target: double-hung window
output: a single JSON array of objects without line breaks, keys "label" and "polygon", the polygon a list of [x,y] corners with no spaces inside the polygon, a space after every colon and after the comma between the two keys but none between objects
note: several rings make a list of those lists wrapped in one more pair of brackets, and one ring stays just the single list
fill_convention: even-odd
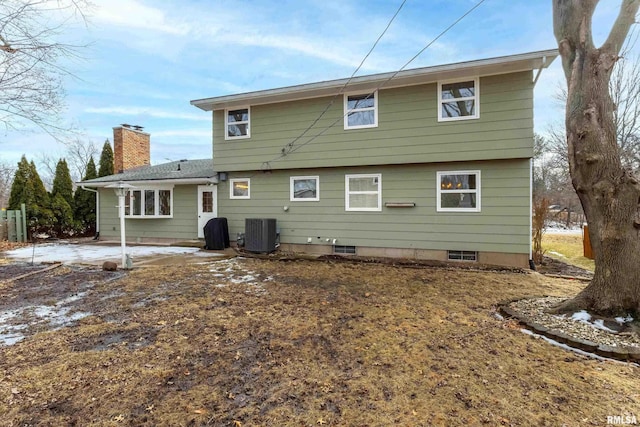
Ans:
[{"label": "double-hung window", "polygon": [[290,201],[319,201],[319,176],[292,176],[290,179]]},{"label": "double-hung window", "polygon": [[344,129],[353,129],[377,127],[378,123],[378,91],[370,93],[348,94],[344,94]]},{"label": "double-hung window", "polygon": [[445,171],[437,172],[437,211],[442,212],[480,212],[480,171]]},{"label": "double-hung window", "polygon": [[247,108],[229,109],[225,110],[225,140],[248,138],[250,137],[250,110],[248,106]]},{"label": "double-hung window", "polygon": [[250,199],[250,178],[238,178],[236,179],[230,179],[230,199]]},{"label": "double-hung window", "polygon": [[345,175],[345,211],[381,211],[382,199],[381,174],[360,174],[356,175]]},{"label": "double-hung window", "polygon": [[173,206],[173,199],[172,195],[173,191],[171,188],[145,188],[128,191],[125,200],[125,217],[130,218],[172,218]]},{"label": "double-hung window", "polygon": [[458,120],[475,119],[479,118],[479,82],[478,78],[461,81],[449,82],[438,82],[438,121],[451,121]]}]

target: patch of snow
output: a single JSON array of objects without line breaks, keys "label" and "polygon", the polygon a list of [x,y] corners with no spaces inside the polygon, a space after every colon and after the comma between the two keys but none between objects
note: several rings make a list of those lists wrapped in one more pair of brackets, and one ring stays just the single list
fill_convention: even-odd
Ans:
[{"label": "patch of snow", "polygon": [[628,315],[627,317],[616,317],[615,320],[618,323],[622,325],[626,323],[630,323],[634,321],[634,319],[632,316]]},{"label": "patch of snow", "polygon": [[[57,243],[39,244],[35,246],[35,251],[34,262],[40,263],[55,262],[57,261],[65,263],[80,262],[92,262],[108,260],[121,260],[121,246],[90,245],[74,244],[63,242]],[[162,255],[191,254],[198,252],[200,248],[157,246],[131,246],[127,245],[126,251],[132,258]],[[34,251],[33,245],[8,251],[5,252],[6,257],[18,261],[22,261],[31,262]]]},{"label": "patch of snow", "polygon": [[591,326],[598,329],[603,330],[607,332],[614,333],[618,333],[618,332],[604,325],[604,319],[596,319],[592,320],[592,316],[585,310],[580,311],[572,314],[571,319]]},{"label": "patch of snow", "polygon": [[565,257],[566,259],[566,256],[565,255],[555,251],[550,251],[547,253],[561,257]]},{"label": "patch of snow", "polygon": [[583,310],[580,311],[575,313],[570,317],[574,320],[584,322],[589,322],[591,318],[591,316],[587,311]]},{"label": "patch of snow", "polygon": [[614,333],[618,333],[618,332],[605,326],[604,324],[604,320],[602,319],[597,319],[593,322],[593,326],[599,329],[609,332]]},{"label": "patch of snow", "polygon": [[[24,339],[25,335],[20,332],[26,330],[30,326],[45,323],[51,325],[54,329],[61,328],[91,315],[93,313],[85,312],[76,312],[70,313],[72,307],[66,307],[67,304],[80,300],[86,295],[86,292],[81,292],[59,301],[54,305],[33,305],[0,312],[0,344],[12,345]],[[16,322],[18,321],[24,322],[19,324],[9,324],[9,322]]]},{"label": "patch of snow", "polygon": [[22,340],[25,338],[25,335],[19,334],[4,333],[0,333],[0,343],[4,343],[5,345],[9,346],[13,345]]}]

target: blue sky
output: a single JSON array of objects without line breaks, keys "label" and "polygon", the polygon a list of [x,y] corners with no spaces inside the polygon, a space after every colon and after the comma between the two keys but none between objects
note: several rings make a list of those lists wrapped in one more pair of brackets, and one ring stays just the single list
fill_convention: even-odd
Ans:
[{"label": "blue sky", "polygon": [[[65,64],[77,76],[66,80],[68,110],[64,118],[82,128],[84,140],[95,142],[101,148],[106,139],[112,140],[112,128],[122,123],[141,125],[151,134],[151,164],[186,158],[211,157],[211,115],[190,105],[190,100],[346,77],[350,76],[403,0],[281,0],[93,0],[95,7],[89,14],[89,23],[73,22],[64,35],[66,40],[90,46],[81,51],[82,58]],[[486,0],[483,4],[419,57],[408,68],[426,66],[548,49],[556,47],[552,26],[551,0]],[[362,75],[396,70],[479,0],[408,0],[388,32],[358,74]],[[0,132],[0,161],[17,162],[22,154],[37,161],[40,152],[63,157],[64,147],[45,134],[36,132]],[[564,79],[557,59],[551,67],[543,72],[535,91],[535,124],[537,132],[544,132],[550,122],[562,120],[563,109],[553,97]],[[593,22],[596,42],[604,40],[619,8],[620,0],[602,0]]]}]

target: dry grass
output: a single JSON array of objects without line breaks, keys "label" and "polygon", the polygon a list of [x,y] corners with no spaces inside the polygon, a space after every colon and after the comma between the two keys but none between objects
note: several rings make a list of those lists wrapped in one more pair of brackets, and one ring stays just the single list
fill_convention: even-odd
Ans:
[{"label": "dry grass", "polygon": [[117,295],[92,307],[96,312],[76,326],[35,335],[0,352],[0,425],[167,426],[468,426],[480,425],[547,426],[605,425],[607,415],[640,413],[640,369],[627,365],[587,359],[522,334],[515,323],[494,317],[495,304],[504,299],[534,295],[574,295],[581,285],[575,281],[551,280],[536,274],[498,273],[302,261],[293,262],[245,260],[232,268],[238,277],[252,271],[259,284],[233,283],[221,276],[229,263],[136,270],[123,279],[98,286],[91,291],[98,296]]},{"label": "dry grass", "polygon": [[[580,267],[594,272],[595,266],[594,261],[583,256],[583,241],[581,235],[549,234],[544,234],[542,244],[546,255],[554,258]],[[562,254],[563,256],[557,255]]]}]

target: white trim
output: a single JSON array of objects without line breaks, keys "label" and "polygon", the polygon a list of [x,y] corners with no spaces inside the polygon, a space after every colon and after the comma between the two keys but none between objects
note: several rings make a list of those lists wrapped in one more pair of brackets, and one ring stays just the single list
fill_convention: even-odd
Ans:
[{"label": "white trim", "polygon": [[[204,232],[203,228],[209,220],[218,216],[218,208],[217,185],[199,185],[197,188],[197,203],[198,207],[197,216],[197,232],[198,238],[204,238]],[[202,197],[204,192],[212,192],[212,204],[213,212],[203,212],[203,208]]]},{"label": "white trim", "polygon": [[[218,178],[214,176],[210,178],[196,178],[174,179],[144,180],[124,180],[122,181],[134,186],[152,187],[150,186],[164,186],[171,185],[172,187],[176,185],[183,185],[200,184],[204,185],[211,184],[218,184]],[[119,182],[121,180],[116,180],[112,181],[103,181],[94,183],[80,182],[74,183],[79,186],[95,188],[103,188],[109,185]]]},{"label": "white trim", "polygon": [[[320,194],[319,176],[290,176],[290,201],[302,202],[313,201],[319,201],[320,197],[319,192]],[[316,182],[316,198],[295,198],[294,189],[294,180],[309,180],[313,178]]]},{"label": "white trim", "polygon": [[[250,189],[251,185],[250,182],[250,178],[235,178],[233,179],[229,179],[229,185],[230,191],[229,195],[230,199],[250,199]],[[234,184],[237,182],[246,182],[247,184],[247,195],[245,196],[236,196],[233,194]]]},{"label": "white trim", "polygon": [[[382,211],[382,191],[381,174],[349,174],[345,176],[345,211],[361,211],[378,212]],[[377,194],[378,208],[351,208],[349,201],[350,201],[349,196],[352,194]],[[352,178],[372,178],[377,179],[378,189],[377,191],[360,191],[350,192],[349,181]]]},{"label": "white trim", "polygon": [[[369,128],[373,128],[378,127],[378,90],[373,91],[345,93],[343,96],[344,128],[346,130]],[[374,111],[374,121],[372,124],[360,125],[349,126],[348,122],[349,118],[349,113],[356,112],[366,112],[369,111]],[[358,96],[360,95],[372,95],[374,103],[373,107],[367,107],[348,109],[348,98],[352,96]]]},{"label": "white trim", "polygon": [[[437,212],[481,212],[481,170],[454,170],[452,171],[437,171],[436,178],[437,202],[436,204]],[[476,189],[445,190],[444,194],[457,194],[476,193],[476,208],[445,208],[441,207],[441,195],[443,194],[441,190],[441,176],[446,175],[476,175]]]},{"label": "white trim", "polygon": [[[250,106],[240,106],[242,107],[227,108],[224,113],[225,131],[225,140],[230,140],[245,139],[250,138],[251,132],[251,125],[250,127],[251,115]],[[245,121],[233,122],[232,124],[247,124],[247,134],[239,136],[230,136],[228,131],[230,122],[229,124],[228,117],[229,111],[244,110],[242,109],[247,109],[247,120]]]},{"label": "white trim", "polygon": [[379,87],[383,82],[385,89],[435,83],[439,80],[455,78],[461,80],[476,76],[500,75],[548,67],[558,55],[558,49],[554,49],[455,63],[405,70],[398,72],[392,72],[326,81],[293,86],[192,100],[191,104],[205,111],[221,110],[225,108],[236,108],[249,103],[253,106],[298,100],[333,96],[348,83],[352,87],[362,91],[371,91]]},{"label": "white trim", "polygon": [[[124,215],[126,219],[169,219],[173,218],[174,210],[174,186],[168,186],[148,185],[150,186],[137,187],[130,190],[125,198],[128,198],[128,203],[129,213]],[[161,191],[169,191],[170,195],[169,203],[170,215],[159,215],[160,207],[160,199],[159,192]],[[147,215],[145,212],[145,205],[146,191],[154,191],[154,215]],[[133,210],[133,192],[137,191],[139,191],[141,196],[140,205],[140,214],[136,215],[132,214]],[[125,201],[125,208],[127,205]]]},{"label": "white trim", "polygon": [[[480,92],[479,77],[470,77],[472,78],[438,81],[437,89],[438,103],[437,109],[438,111],[438,122],[455,121],[477,119],[480,117]],[[442,84],[462,83],[467,81],[474,81],[474,96],[455,98],[444,100],[442,98]],[[474,101],[474,115],[455,117],[442,117],[442,105],[445,103],[449,103],[459,101],[468,101],[470,100]]]}]

